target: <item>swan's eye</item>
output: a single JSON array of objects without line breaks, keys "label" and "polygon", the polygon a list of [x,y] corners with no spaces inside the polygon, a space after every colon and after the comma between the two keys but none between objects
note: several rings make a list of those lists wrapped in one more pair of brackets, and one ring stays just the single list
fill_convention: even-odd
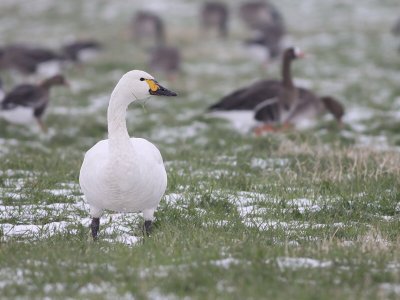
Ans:
[{"label": "swan's eye", "polygon": [[141,79],[140,77],[140,81],[143,81],[146,80],[142,77]]}]

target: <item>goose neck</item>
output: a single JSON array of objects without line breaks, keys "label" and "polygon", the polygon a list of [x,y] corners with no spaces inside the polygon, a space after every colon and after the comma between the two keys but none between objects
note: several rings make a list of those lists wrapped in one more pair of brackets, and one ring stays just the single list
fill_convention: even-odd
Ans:
[{"label": "goose neck", "polygon": [[294,88],[294,85],[292,79],[291,69],[291,65],[292,59],[288,58],[290,57],[285,56],[283,60],[282,73],[283,86],[290,88]]}]

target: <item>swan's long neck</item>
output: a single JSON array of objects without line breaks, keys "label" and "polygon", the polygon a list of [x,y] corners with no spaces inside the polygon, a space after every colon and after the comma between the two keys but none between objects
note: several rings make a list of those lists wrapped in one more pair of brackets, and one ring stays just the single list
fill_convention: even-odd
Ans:
[{"label": "swan's long neck", "polygon": [[292,79],[291,68],[291,64],[292,60],[288,57],[285,55],[283,59],[282,72],[282,77],[283,85],[288,88],[294,88],[294,85]]},{"label": "swan's long neck", "polygon": [[126,124],[127,102],[120,98],[126,97],[125,93],[121,92],[117,87],[113,92],[111,96],[107,114],[108,126],[108,134],[109,140],[110,154],[117,155],[123,151],[132,147]]}]

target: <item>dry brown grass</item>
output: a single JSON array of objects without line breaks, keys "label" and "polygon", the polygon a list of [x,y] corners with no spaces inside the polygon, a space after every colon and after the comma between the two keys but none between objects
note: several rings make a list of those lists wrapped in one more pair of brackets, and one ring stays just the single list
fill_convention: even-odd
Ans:
[{"label": "dry brown grass", "polygon": [[290,177],[306,176],[314,182],[325,180],[340,182],[346,180],[356,177],[360,179],[377,179],[382,176],[389,175],[400,176],[400,153],[393,151],[385,151],[368,148],[362,148],[354,146],[346,147],[335,145],[329,145],[321,143],[314,145],[307,143],[300,143],[289,140],[286,140],[281,143],[276,152],[281,156],[295,156],[295,163],[294,168],[297,172],[290,174]]}]

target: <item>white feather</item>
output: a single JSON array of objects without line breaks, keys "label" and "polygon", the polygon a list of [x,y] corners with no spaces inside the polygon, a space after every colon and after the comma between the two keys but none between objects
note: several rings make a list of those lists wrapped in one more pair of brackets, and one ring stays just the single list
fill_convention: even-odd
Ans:
[{"label": "white feather", "polygon": [[141,77],[152,79],[150,75],[142,71],[131,71],[123,76],[112,93],[108,110],[108,123],[109,139],[100,141],[86,153],[81,169],[79,181],[83,192],[90,207],[92,217],[100,217],[104,209],[122,212],[143,212],[145,219],[151,219],[165,191],[167,184],[167,176],[160,152],[154,145],[145,139],[137,138],[129,138],[126,126],[126,110],[130,102],[150,97],[148,84],[144,81],[139,81]]}]

